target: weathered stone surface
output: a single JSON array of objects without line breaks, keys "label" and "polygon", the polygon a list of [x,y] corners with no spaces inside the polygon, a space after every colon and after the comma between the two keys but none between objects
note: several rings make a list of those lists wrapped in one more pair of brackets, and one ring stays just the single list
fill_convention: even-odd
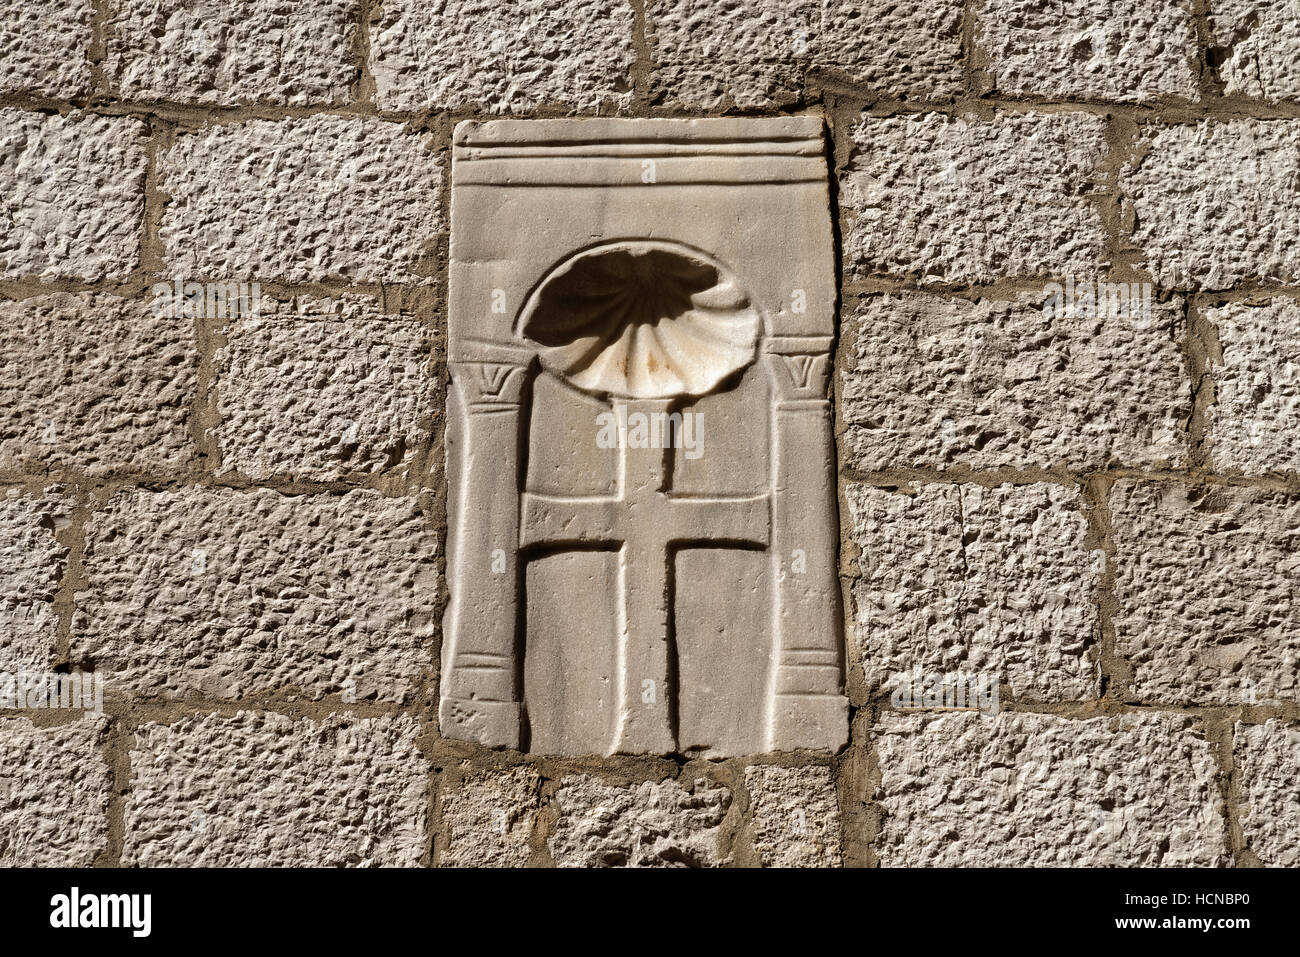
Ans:
[{"label": "weathered stone surface", "polygon": [[192,449],[188,427],[196,386],[198,355],[192,320],[156,314],[147,299],[130,300],[99,293],[58,293],[0,302],[0,352],[5,358],[5,373],[0,379],[0,470],[59,468],[100,476],[116,471],[149,472],[184,468]]},{"label": "weathered stone surface", "polygon": [[638,785],[609,785],[593,775],[575,775],[564,778],[554,798],[559,817],[549,845],[554,861],[561,866],[598,867],[633,866],[680,866],[709,867],[729,863],[718,851],[718,831],[732,800],[729,790],[699,778],[688,788],[673,781],[645,782]]},{"label": "weathered stone surface", "polygon": [[198,715],[169,724],[147,723],[138,728],[130,755],[132,778],[125,814],[125,866],[417,866],[428,844],[426,812],[428,763],[414,743],[420,725],[409,716],[358,719],[333,714],[319,721],[240,711],[234,716]]},{"label": "weathered stone surface", "polygon": [[10,490],[0,500],[0,672],[15,674],[20,671],[44,672],[49,669],[55,649],[58,620],[53,601],[64,570],[68,549],[55,538],[55,532],[68,523],[71,501],[56,492],[38,497]]},{"label": "weathered stone surface", "polygon": [[1227,864],[1226,831],[1216,784],[1217,765],[1206,742],[1186,716],[1140,715],[1085,720],[1003,712],[995,720],[971,713],[936,716],[886,714],[874,736],[882,779],[877,798],[884,810],[883,828],[875,843],[882,866],[1213,866]]},{"label": "weathered stone surface", "polygon": [[866,117],[852,131],[854,150],[840,181],[840,206],[845,218],[844,265],[850,275],[858,278],[879,274],[899,275],[923,281],[988,282],[1007,277],[1073,277],[1080,281],[1096,275],[1104,244],[1098,209],[1086,194],[1095,188],[1097,168],[1105,154],[1104,123],[1099,117],[1078,113],[1003,114],[991,121],[931,113],[888,118]]},{"label": "weathered stone surface", "polygon": [[1216,331],[1221,351],[1221,361],[1211,363],[1216,397],[1209,409],[1213,461],[1217,470],[1239,470],[1248,474],[1300,470],[1300,368],[1294,359],[1300,352],[1300,303],[1290,299],[1276,298],[1265,304],[1230,303],[1205,310]]},{"label": "weathered stone surface", "polygon": [[1271,719],[1263,725],[1251,726],[1238,723],[1234,731],[1234,760],[1241,773],[1241,804],[1239,812],[1246,843],[1265,865],[1296,868],[1300,865],[1300,726]]},{"label": "weathered stone surface", "polygon": [[0,867],[89,867],[107,847],[108,831],[107,813],[111,782],[108,766],[100,752],[108,722],[102,718],[86,718],[76,722],[47,728],[38,727],[26,718],[0,718]]},{"label": "weathered stone surface", "polygon": [[895,687],[903,675],[918,667],[926,674],[994,672],[1019,696],[1042,701],[1086,699],[1098,695],[1097,666],[1086,652],[1098,629],[1095,595],[1101,558],[1086,547],[1087,524],[1076,491],[1042,482],[1024,486],[926,485],[911,493],[851,484],[846,488],[862,577],[853,587],[857,610],[854,635],[869,688]]},{"label": "weathered stone surface", "polygon": [[169,196],[160,227],[169,275],[214,277],[219,279],[306,282],[335,279],[369,282],[424,282],[422,259],[444,226],[440,203],[441,169],[428,135],[410,132],[402,125],[376,119],[323,115],[273,121],[257,120],[212,127],[180,137],[159,159],[160,189]]},{"label": "weathered stone surface", "polygon": [[146,157],[144,139],[147,129],[143,122],[129,117],[108,117],[77,113],[53,115],[0,108],[0,213],[7,225],[0,233],[0,275],[4,278],[37,277],[41,279],[124,280],[138,263],[143,210]]},{"label": "weathered stone surface", "polygon": [[962,90],[962,4],[956,0],[908,1],[884,5],[822,2],[818,0],[649,0],[647,11],[652,57],[658,67],[651,78],[653,92],[663,101],[708,110],[731,104],[746,109],[799,100],[808,71],[829,71],[888,94],[917,98],[952,96]]},{"label": "weathered stone surface", "polygon": [[449,275],[448,508],[451,592],[444,645],[439,727],[445,736],[546,754],[673,753],[721,757],[773,750],[838,749],[848,740],[840,646],[832,436],[827,392],[836,290],[821,119],[784,119],[468,121],[457,126],[453,149],[453,237]]},{"label": "weathered stone surface", "polygon": [[631,68],[636,59],[633,9],[614,0],[520,0],[507,4],[484,0],[454,0],[433,5],[419,0],[386,0],[370,30],[370,69],[375,79],[377,103],[383,110],[462,109],[473,107],[490,113],[525,112],[551,103],[585,111],[604,106],[622,107],[631,102]]},{"label": "weathered stone surface", "polygon": [[351,474],[410,468],[414,454],[428,444],[434,414],[436,383],[431,373],[428,334],[414,317],[382,314],[377,301],[357,295],[328,300],[305,296],[287,304],[265,299],[259,315],[240,319],[225,331],[226,344],[216,351],[216,385],[221,423],[215,430],[224,468],[256,479],[280,475],[327,481]]},{"label": "weathered stone surface", "polygon": [[1115,544],[1115,585],[1119,608],[1114,620],[1119,653],[1134,665],[1134,691],[1140,699],[1179,704],[1236,704],[1300,700],[1300,610],[1291,579],[1300,554],[1300,502],[1279,493],[1243,488],[1187,488],[1170,484],[1121,481],[1112,489],[1110,507]]},{"label": "weathered stone surface", "polygon": [[115,686],[147,694],[197,694],[227,698],[280,689],[294,689],[313,698],[332,693],[390,701],[405,701],[427,665],[438,595],[437,542],[430,520],[416,501],[360,490],[341,495],[288,496],[269,490],[188,489],[174,492],[124,491],[113,497],[89,522],[85,560],[86,590],[79,594],[72,639],[72,659],[91,658]]},{"label": "weathered stone surface", "polygon": [[108,23],[105,71],[114,94],[130,99],[225,105],[263,102],[298,106],[346,101],[358,72],[352,62],[356,17],[355,5],[347,0],[303,0],[289,5],[275,0],[229,0],[222,4],[198,6],[184,0],[115,0]]},{"label": "weathered stone surface", "polygon": [[1132,241],[1146,254],[1146,266],[1160,285],[1171,288],[1221,289],[1246,280],[1295,282],[1300,273],[1300,122],[1246,119],[1149,128],[1139,143],[1138,159],[1124,166],[1119,182],[1127,206],[1137,218]]},{"label": "weathered stone surface", "polygon": [[1098,98],[1123,102],[1147,102],[1163,95],[1198,100],[1196,72],[1197,42],[1190,3],[1166,3],[1161,0],[1106,0],[1086,6],[1049,5],[1037,0],[989,0],[978,7],[976,43],[987,58],[988,89],[1006,93],[1052,97]]},{"label": "weathered stone surface", "polygon": [[751,812],[755,846],[764,865],[780,867],[839,867],[840,820],[834,780],[829,768],[817,766],[791,768],[774,766],[752,766],[745,769],[745,785],[751,799]]},{"label": "weathered stone surface", "polygon": [[84,93],[92,77],[87,55],[92,38],[93,3],[89,0],[44,0],[40,3],[32,3],[27,0],[0,0],[0,93],[26,93],[55,98],[72,98]]},{"label": "weathered stone surface", "polygon": [[448,833],[447,845],[440,853],[439,864],[443,866],[470,867],[521,867],[527,863],[530,852],[529,842],[538,819],[540,776],[529,767],[486,771],[471,775],[453,785],[445,786],[441,794],[442,821]]},{"label": "weathered stone surface", "polygon": [[1224,83],[1224,92],[1262,98],[1271,102],[1300,99],[1300,11],[1294,2],[1262,2],[1258,0],[1215,0],[1210,6],[1209,19],[1212,31],[1210,60],[1218,63],[1218,74]]},{"label": "weathered stone surface", "polygon": [[[1140,294],[1121,301],[1119,309],[1065,308],[1063,289],[1044,296],[1023,296],[1017,301],[947,299],[921,294],[867,297],[858,306],[851,326],[856,360],[844,373],[841,408],[851,465],[863,471],[905,467],[1103,467],[1111,463],[1152,468],[1179,465],[1186,448],[1185,423],[1191,411],[1179,348],[1184,326],[1181,303],[1142,305]],[[1084,287],[1095,295],[1097,284]]]}]

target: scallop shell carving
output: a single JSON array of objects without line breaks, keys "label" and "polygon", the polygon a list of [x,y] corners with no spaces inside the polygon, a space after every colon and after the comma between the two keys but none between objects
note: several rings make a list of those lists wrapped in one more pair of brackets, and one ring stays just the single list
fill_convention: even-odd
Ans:
[{"label": "scallop shell carving", "polygon": [[661,398],[702,395],[754,360],[762,321],[736,280],[721,267],[691,250],[667,243],[627,242],[586,250],[558,266],[532,295],[522,314],[520,332],[540,346],[539,357],[544,367],[584,391],[633,398]]}]

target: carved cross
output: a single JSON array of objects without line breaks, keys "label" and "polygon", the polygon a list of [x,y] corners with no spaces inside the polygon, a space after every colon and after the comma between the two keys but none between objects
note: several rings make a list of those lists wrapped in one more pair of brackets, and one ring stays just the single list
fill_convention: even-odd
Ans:
[{"label": "carved cross", "polygon": [[[522,494],[520,535],[522,547],[565,545],[611,545],[619,547],[620,636],[617,716],[611,751],[621,753],[669,753],[676,749],[671,703],[678,690],[669,687],[672,602],[671,585],[674,549],[684,543],[766,548],[771,535],[771,502],[768,494],[747,497],[676,495],[666,490],[668,448],[628,448],[620,441],[619,494],[615,497],[557,497],[526,493]],[[614,400],[614,412],[621,422],[633,413],[668,413],[670,400]]]}]

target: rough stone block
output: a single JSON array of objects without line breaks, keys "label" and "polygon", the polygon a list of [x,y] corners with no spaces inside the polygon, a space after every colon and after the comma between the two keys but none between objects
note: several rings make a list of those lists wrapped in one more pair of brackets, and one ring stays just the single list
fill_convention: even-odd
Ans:
[{"label": "rough stone block", "polygon": [[609,785],[589,774],[565,777],[554,797],[559,816],[549,847],[555,862],[561,866],[598,867],[631,866],[719,866],[730,861],[720,856],[718,845],[719,828],[731,803],[731,791],[700,778],[688,789],[674,781],[644,782],[638,785]]},{"label": "rough stone block", "polygon": [[1277,297],[1265,304],[1230,303],[1205,310],[1216,330],[1222,359],[1211,364],[1216,398],[1210,408],[1212,457],[1217,471],[1236,470],[1249,474],[1300,470],[1300,367],[1294,358],[1300,354],[1300,302]]},{"label": "rough stone block", "polygon": [[0,232],[0,277],[123,281],[138,265],[144,203],[146,125],[135,118],[74,113],[55,116],[6,107],[0,110],[0,210],[7,227]]},{"label": "rough stone block", "polygon": [[165,278],[199,276],[227,280],[308,282],[328,280],[367,282],[428,282],[422,261],[444,226],[440,203],[441,169],[429,135],[409,132],[404,126],[376,119],[323,114],[275,121],[252,120],[181,135],[159,159],[160,188],[169,198],[159,227],[169,271]]},{"label": "rough stone block", "polygon": [[1300,725],[1270,719],[1263,725],[1249,726],[1238,722],[1234,732],[1234,752],[1241,779],[1241,805],[1238,811],[1247,845],[1266,866],[1300,868]]},{"label": "rough stone block", "polygon": [[78,96],[86,91],[91,79],[91,72],[87,56],[92,40],[93,3],[89,0],[43,0],[39,4],[26,0],[3,0],[0,4],[0,93],[28,93],[46,97],[66,99]]},{"label": "rough stone block", "polygon": [[1244,488],[1188,488],[1169,484],[1123,480],[1112,489],[1110,507],[1115,544],[1115,587],[1119,608],[1114,620],[1119,653],[1134,666],[1134,691],[1139,699],[1174,704],[1239,704],[1300,701],[1300,608],[1291,579],[1300,551],[1300,502],[1281,493]]},{"label": "rough stone block", "polygon": [[852,129],[853,154],[840,179],[840,204],[845,220],[844,261],[846,272],[855,278],[884,274],[925,281],[984,282],[1016,277],[1073,277],[1079,281],[1095,276],[1105,243],[1098,208],[1087,194],[1096,187],[1097,169],[1105,154],[1104,123],[1099,117],[1078,113],[1003,114],[991,121],[931,113],[887,118],[867,117]]},{"label": "rough stone block", "polygon": [[427,846],[428,763],[415,745],[419,723],[407,716],[357,719],[334,714],[317,721],[241,711],[234,716],[196,715],[169,724],[147,723],[138,728],[130,755],[132,779],[125,814],[124,865],[131,866],[241,867],[418,866]]},{"label": "rough stone block", "polygon": [[0,672],[15,674],[20,671],[44,672],[49,670],[55,650],[58,619],[53,603],[65,566],[68,549],[55,538],[55,532],[68,524],[71,501],[56,492],[41,497],[24,495],[11,489],[0,500]]},{"label": "rough stone block", "polygon": [[1215,290],[1246,281],[1295,283],[1300,275],[1300,121],[1243,119],[1232,121],[1204,121],[1190,125],[1152,127],[1141,137],[1136,156],[1121,172],[1120,187],[1128,211],[1136,218],[1132,242],[1147,255],[1145,265],[1160,285],[1169,288]]},{"label": "rough stone block", "polygon": [[956,0],[909,1],[880,5],[855,2],[826,3],[821,0],[649,0],[647,10],[652,56],[657,68],[650,78],[655,95],[663,101],[709,110],[729,104],[746,109],[798,101],[809,71],[827,71],[887,94],[915,98],[948,97],[962,91],[962,4]]},{"label": "rough stone block", "polygon": [[1058,305],[1065,295],[1023,296],[1017,301],[946,299],[920,294],[869,297],[861,302],[851,322],[855,362],[844,371],[841,407],[850,464],[860,470],[918,467],[1098,468],[1111,464],[1154,468],[1180,465],[1186,446],[1186,421],[1191,411],[1179,348],[1184,328],[1181,303],[1154,304],[1128,285],[1087,284],[1088,295],[1124,292],[1118,309]]},{"label": "rough stone block", "polygon": [[1086,549],[1087,524],[1075,490],[1038,482],[1027,486],[925,485],[911,493],[851,484],[846,490],[863,577],[853,586],[857,608],[854,637],[869,688],[895,687],[918,667],[927,675],[994,673],[1010,684],[1014,695],[1042,701],[1086,699],[1098,695],[1098,668],[1086,651],[1099,634],[1095,594],[1101,556]]},{"label": "rough stone block", "polygon": [[215,378],[221,424],[215,429],[223,469],[259,479],[280,475],[326,481],[352,474],[410,469],[414,455],[428,445],[435,411],[436,383],[430,369],[428,333],[415,317],[383,315],[375,299],[351,296],[333,300],[304,297],[285,305],[265,298],[260,315],[240,319],[225,331],[225,345],[217,350]]},{"label": "rough stone block", "polygon": [[1086,720],[1003,712],[995,720],[971,713],[936,716],[886,714],[874,737],[882,778],[877,798],[884,811],[883,828],[875,843],[882,866],[1133,866],[1206,867],[1227,864],[1226,829],[1216,783],[1217,765],[1208,744],[1185,715],[1134,715]]},{"label": "rough stone block", "polygon": [[440,853],[439,864],[443,866],[470,867],[521,867],[527,864],[530,853],[530,840],[536,825],[539,806],[540,776],[530,768],[493,769],[469,775],[462,780],[444,787],[441,797],[442,821],[448,833],[447,846]]},{"label": "rough stone block", "polygon": [[1300,99],[1300,10],[1294,1],[1276,0],[1213,0],[1208,11],[1212,34],[1208,58],[1215,63],[1226,94],[1261,98],[1271,102]]},{"label": "rough stone block", "polygon": [[605,106],[623,107],[631,102],[631,68],[636,60],[633,8],[615,0],[520,0],[507,4],[485,0],[454,0],[433,5],[419,0],[385,0],[377,23],[371,23],[370,69],[375,78],[377,102],[382,110],[463,109],[472,107],[490,113],[527,112],[544,105],[559,105],[577,110],[590,110]]},{"label": "rough stone block", "polygon": [[107,816],[111,784],[108,765],[101,754],[107,719],[88,717],[73,723],[39,728],[26,718],[0,718],[0,867],[89,867],[107,848],[109,826]]},{"label": "rough stone block", "polygon": [[840,864],[840,819],[834,779],[829,768],[821,766],[799,767],[753,766],[745,769],[745,785],[751,799],[751,812],[755,846],[764,865],[779,867],[834,867]]},{"label": "rough stone block", "polygon": [[157,314],[148,302],[95,293],[56,293],[0,303],[0,353],[6,358],[6,374],[0,378],[0,407],[6,411],[0,423],[0,469],[29,471],[56,468],[97,476],[121,472],[161,472],[182,469],[193,453],[188,421],[193,407],[199,361],[192,320]]},{"label": "rough stone block", "polygon": [[342,495],[288,496],[270,490],[188,489],[174,492],[123,491],[110,500],[89,522],[85,557],[86,589],[79,594],[72,639],[72,659],[93,659],[112,684],[148,695],[198,694],[226,698],[291,689],[315,698],[332,693],[397,702],[406,701],[428,664],[438,602],[437,543],[430,520],[416,500],[359,490]]}]

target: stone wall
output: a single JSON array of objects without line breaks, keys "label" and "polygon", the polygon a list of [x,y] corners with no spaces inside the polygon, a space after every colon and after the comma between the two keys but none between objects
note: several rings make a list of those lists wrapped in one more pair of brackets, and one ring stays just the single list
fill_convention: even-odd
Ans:
[{"label": "stone wall", "polygon": [[[1024,864],[1300,865],[1300,476],[1300,5],[1292,0],[1109,0],[1061,6],[1016,0],[672,0],[319,0],[198,4],[176,0],[0,0],[0,672],[102,678],[102,714],[52,708],[34,692],[0,714],[0,863],[96,865],[835,865]],[[794,115],[825,117],[842,283],[834,382],[851,745],[839,753],[779,753],[716,761],[647,757],[532,757],[440,737],[437,714],[447,519],[445,472],[447,214],[452,125],[471,117]],[[899,676],[994,675],[997,709],[942,712],[898,698]],[[257,316],[185,307],[188,284],[257,283]],[[173,313],[158,309],[158,283],[179,283]]]}]

